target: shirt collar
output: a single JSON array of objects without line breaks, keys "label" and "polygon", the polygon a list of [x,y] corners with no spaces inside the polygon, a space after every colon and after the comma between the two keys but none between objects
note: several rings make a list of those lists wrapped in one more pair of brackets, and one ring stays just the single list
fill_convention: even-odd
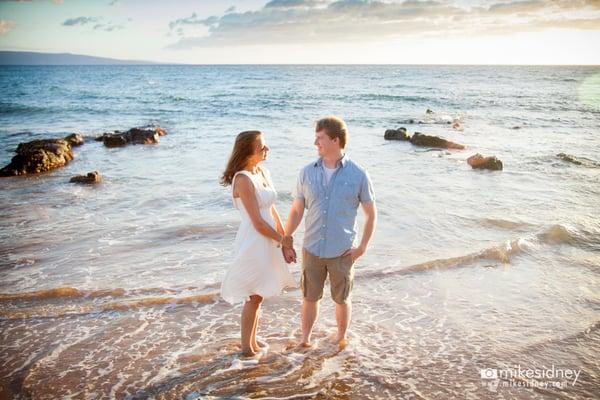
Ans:
[{"label": "shirt collar", "polygon": [[[348,157],[347,153],[344,153],[342,157],[342,158],[339,159],[336,165],[336,167],[340,166],[340,164],[342,168],[345,167],[349,160],[349,155]],[[314,167],[319,167],[323,166],[323,160],[321,156],[314,164]]]}]

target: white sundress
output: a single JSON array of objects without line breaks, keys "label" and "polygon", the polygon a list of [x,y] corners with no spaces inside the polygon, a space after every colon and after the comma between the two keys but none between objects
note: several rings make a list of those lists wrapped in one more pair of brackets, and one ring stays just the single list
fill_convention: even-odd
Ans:
[{"label": "white sundress", "polygon": [[[250,295],[259,295],[266,298],[281,294],[282,290],[287,287],[298,287],[291,274],[276,241],[259,233],[254,227],[249,215],[240,198],[233,198],[234,207],[239,210],[241,217],[241,222],[235,238],[233,261],[225,276],[221,285],[221,297],[231,304],[248,300]],[[272,184],[268,171],[263,167],[268,184],[265,188],[258,177],[245,170],[239,171],[234,175],[232,183],[232,195],[235,179],[240,173],[249,177],[254,185],[260,213],[263,219],[276,230],[276,225],[269,210],[278,196]]]}]

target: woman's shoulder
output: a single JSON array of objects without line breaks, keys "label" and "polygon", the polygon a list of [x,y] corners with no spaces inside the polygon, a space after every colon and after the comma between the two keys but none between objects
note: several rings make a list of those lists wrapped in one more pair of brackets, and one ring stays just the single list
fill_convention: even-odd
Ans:
[{"label": "woman's shoulder", "polygon": [[[249,184],[248,185],[254,186],[254,178],[252,174],[248,171],[244,170],[240,170],[235,173],[233,178],[233,182],[239,182],[243,185]],[[234,186],[232,183],[232,187]]]},{"label": "woman's shoulder", "polygon": [[242,170],[235,172],[234,177],[238,175],[244,175],[251,179],[253,178],[253,176],[249,171],[245,170]]}]

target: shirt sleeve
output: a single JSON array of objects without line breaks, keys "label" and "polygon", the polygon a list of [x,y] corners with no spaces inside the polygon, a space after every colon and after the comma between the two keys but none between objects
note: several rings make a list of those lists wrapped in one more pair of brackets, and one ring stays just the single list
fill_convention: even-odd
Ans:
[{"label": "shirt sleeve", "polygon": [[292,195],[293,199],[297,199],[300,200],[305,201],[304,190],[303,192],[304,180],[304,169],[302,169],[299,174],[297,180],[296,184],[292,192]]},{"label": "shirt sleeve", "polygon": [[362,181],[361,187],[359,195],[359,199],[361,203],[367,203],[375,201],[375,197],[370,177],[365,170],[365,175]]}]

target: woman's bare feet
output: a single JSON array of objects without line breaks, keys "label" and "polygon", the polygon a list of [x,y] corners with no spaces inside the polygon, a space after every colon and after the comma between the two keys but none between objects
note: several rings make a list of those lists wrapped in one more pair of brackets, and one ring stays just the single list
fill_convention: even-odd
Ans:
[{"label": "woman's bare feet", "polygon": [[258,340],[256,340],[252,345],[252,350],[257,353],[260,352],[264,351],[267,347],[268,349],[268,344],[262,341]]},{"label": "woman's bare feet", "polygon": [[249,348],[250,349],[242,349],[242,356],[245,357],[253,357],[257,354],[253,349]]}]

